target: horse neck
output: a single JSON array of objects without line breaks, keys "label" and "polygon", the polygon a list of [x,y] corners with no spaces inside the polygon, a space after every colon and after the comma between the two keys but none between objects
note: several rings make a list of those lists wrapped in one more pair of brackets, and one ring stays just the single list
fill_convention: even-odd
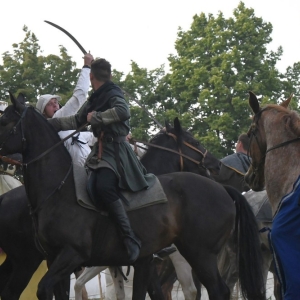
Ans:
[{"label": "horse neck", "polygon": [[147,151],[141,159],[141,162],[149,173],[154,173],[152,174],[159,175],[164,174],[172,172],[176,172],[180,171],[180,157],[177,155],[172,153],[165,150],[163,150],[152,148]]},{"label": "horse neck", "polygon": [[27,193],[31,202],[32,202],[33,206],[37,205],[38,199],[45,198],[45,195],[50,195],[53,190],[56,189],[64,178],[70,168],[71,162],[71,158],[63,143],[56,147],[46,154],[36,160],[34,160],[61,140],[58,135],[50,126],[50,125],[34,113],[32,113],[25,124],[26,147],[22,154],[23,154],[23,160],[25,165],[24,172],[24,181]]},{"label": "horse neck", "polygon": [[[265,165],[265,184],[269,199],[272,206],[273,212],[277,209],[277,207],[283,196],[292,191],[293,185],[299,176],[300,174],[300,159],[299,142],[294,142],[285,146],[272,150],[266,154]],[[282,126],[274,126],[274,123],[268,122],[270,123],[265,123],[265,129],[267,149],[268,149],[288,140],[296,139],[296,135],[287,130],[284,123]]]}]

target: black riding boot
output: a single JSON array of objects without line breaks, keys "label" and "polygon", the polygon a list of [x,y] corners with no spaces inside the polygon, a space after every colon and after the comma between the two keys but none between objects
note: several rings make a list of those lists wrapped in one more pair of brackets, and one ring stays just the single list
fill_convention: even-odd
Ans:
[{"label": "black riding boot", "polygon": [[108,204],[108,209],[113,218],[121,232],[123,236],[123,240],[125,247],[126,247],[129,258],[129,262],[132,263],[138,258],[140,250],[141,244],[140,240],[137,238],[131,228],[129,220],[127,216],[127,214],[123,206],[121,199],[118,199],[118,200]]}]

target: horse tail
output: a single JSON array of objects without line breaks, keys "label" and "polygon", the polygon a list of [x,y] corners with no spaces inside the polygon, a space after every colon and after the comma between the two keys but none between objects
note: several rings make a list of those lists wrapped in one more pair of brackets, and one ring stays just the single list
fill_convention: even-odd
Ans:
[{"label": "horse tail", "polygon": [[262,255],[259,236],[259,231],[255,217],[252,210],[245,197],[241,193],[231,186],[224,186],[224,187],[235,203],[236,207],[236,216],[234,236],[237,254],[238,265],[240,285],[242,294],[245,299],[254,300],[262,300],[266,299],[262,268]]}]

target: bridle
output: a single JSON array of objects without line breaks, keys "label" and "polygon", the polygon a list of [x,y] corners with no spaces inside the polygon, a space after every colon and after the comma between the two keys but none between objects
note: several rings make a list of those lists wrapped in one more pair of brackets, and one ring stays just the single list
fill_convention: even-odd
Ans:
[{"label": "bridle", "polygon": [[[184,163],[183,158],[185,158],[191,161],[200,167],[205,169],[208,174],[210,175],[210,174],[209,170],[205,167],[204,163],[206,156],[208,152],[206,148],[204,152],[183,140],[183,144],[187,146],[189,148],[201,154],[203,158],[199,161],[192,158],[187,155],[183,154],[182,151],[181,147],[178,147],[178,151],[168,148],[154,144],[150,142],[141,141],[141,140],[132,139],[135,149],[136,154],[137,152],[137,147],[143,148],[141,146],[137,145],[137,142],[141,143],[148,146],[160,149],[177,154],[180,158],[180,171],[184,171]],[[177,137],[175,134],[165,131],[163,133],[173,138],[177,144]]]},{"label": "bridle", "polygon": [[[261,161],[259,162],[258,166],[262,164],[264,164],[265,159],[267,154],[271,151],[282,147],[295,142],[300,141],[300,137],[285,141],[269,148],[264,151],[261,145],[258,140],[256,133],[258,130],[258,123],[261,116],[264,111],[268,109],[268,107],[265,108],[261,109],[260,110],[260,111],[255,114],[253,119],[253,123],[252,123],[248,132],[248,135],[250,139],[250,144],[249,148],[248,153],[247,155],[251,157],[250,148],[253,138],[254,137],[262,155]],[[253,173],[255,176],[257,171],[258,173],[258,167],[256,169],[253,165],[251,161],[252,169],[253,169]]]},{"label": "bridle", "polygon": [[[22,144],[22,148],[23,150],[25,146],[24,145],[26,141],[26,139],[24,133],[23,119],[24,119],[28,109],[27,105],[21,115],[18,111],[15,110],[14,112],[21,118],[18,121],[12,128],[8,134],[5,140],[1,143],[0,148],[0,152],[3,148],[3,147],[7,141],[8,141],[11,136],[16,134],[16,131],[19,124],[21,128],[21,132],[22,138],[21,137]],[[19,163],[18,161],[17,165],[21,165],[20,161]],[[11,161],[13,161],[12,159]]]},{"label": "bridle", "polygon": [[[63,143],[67,140],[72,137],[79,132],[89,124],[84,124],[76,130],[64,138],[62,139],[57,143],[30,161],[26,163],[22,163],[18,161],[11,159],[8,157],[0,155],[0,159],[8,163],[16,165],[23,167],[23,166],[26,167],[32,163],[36,161],[37,161],[50,152],[58,146]],[[35,109],[32,107],[27,107],[27,105],[21,115],[17,110],[14,111],[18,116],[19,114],[20,118],[10,131],[8,135],[5,140],[1,143],[0,149],[0,153],[3,147],[10,137],[11,135],[16,134],[16,131],[19,124],[21,126],[22,144],[22,148],[24,151],[26,139],[24,133],[24,127],[22,122],[25,116],[28,109],[29,108]]]}]

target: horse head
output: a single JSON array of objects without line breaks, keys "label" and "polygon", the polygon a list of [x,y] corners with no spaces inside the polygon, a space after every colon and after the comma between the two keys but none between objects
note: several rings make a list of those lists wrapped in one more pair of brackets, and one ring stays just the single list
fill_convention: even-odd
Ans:
[{"label": "horse head", "polygon": [[293,138],[300,135],[299,123],[300,123],[298,114],[288,109],[288,106],[291,100],[292,95],[286,100],[279,105],[275,104],[269,104],[262,108],[260,106],[255,94],[249,91],[249,104],[254,114],[251,126],[248,132],[250,139],[249,155],[252,159],[252,163],[248,171],[245,176],[245,180],[251,187],[255,191],[262,191],[265,187],[265,171],[266,157],[267,153],[274,149],[278,148],[284,145],[286,142],[282,143],[282,136],[285,139],[294,141]]},{"label": "horse head", "polygon": [[261,121],[262,110],[260,106],[257,98],[255,94],[249,91],[249,104],[254,114],[253,118],[252,123],[247,134],[250,138],[249,153],[248,153],[252,161],[250,167],[245,175],[245,180],[248,185],[255,191],[259,191],[263,190],[265,185],[264,178],[264,171],[265,155],[267,148],[265,135],[263,125]]},{"label": "horse head", "polygon": [[7,107],[0,118],[0,154],[4,155],[16,153],[21,153],[24,141],[23,138],[22,124],[22,120],[26,112],[25,99],[24,95],[20,93],[16,99],[13,94],[9,92],[12,104]]},{"label": "horse head", "polygon": [[183,164],[183,170],[196,173],[200,173],[199,172],[199,166],[203,168],[209,170],[210,173],[214,174],[218,174],[220,170],[220,161],[215,157],[196,139],[194,137],[189,131],[182,128],[179,120],[176,116],[173,123],[174,124],[173,128],[169,123],[166,122],[165,133],[175,140],[177,143],[177,148],[185,154],[192,158],[192,159],[200,161],[200,164],[198,167],[195,163],[187,161],[184,162],[185,166]]}]

